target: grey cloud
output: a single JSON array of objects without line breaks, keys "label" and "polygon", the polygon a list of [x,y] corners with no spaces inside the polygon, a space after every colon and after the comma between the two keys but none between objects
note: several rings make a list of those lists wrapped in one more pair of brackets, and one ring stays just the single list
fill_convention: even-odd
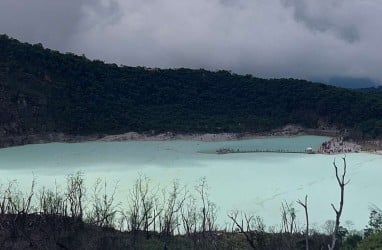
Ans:
[{"label": "grey cloud", "polygon": [[5,33],[28,42],[41,42],[48,47],[87,55],[91,58],[133,66],[137,65],[153,67],[183,67],[231,70],[238,73],[249,73],[262,77],[292,77],[314,79],[328,79],[334,76],[357,78],[369,78],[382,84],[382,73],[379,67],[382,63],[382,54],[380,50],[382,39],[379,25],[382,21],[382,3],[378,0],[246,0],[67,0],[1,0],[0,5],[0,33]]},{"label": "grey cloud", "polygon": [[48,46],[52,46],[57,48],[61,48],[65,47],[66,39],[76,31],[78,22],[81,20],[81,5],[83,1],[72,0],[60,1],[56,1],[36,0],[32,1],[10,0],[2,0],[0,3],[0,33],[6,33],[19,39],[31,42],[42,42]]},{"label": "grey cloud", "polygon": [[340,38],[350,42],[355,42],[359,40],[360,36],[358,30],[357,23],[351,22],[357,9],[358,2],[354,4],[354,8],[348,9],[347,2],[343,0],[310,1],[302,0],[284,0],[285,6],[294,8],[294,15],[296,20],[305,24],[310,29],[321,32],[333,32]]},{"label": "grey cloud", "polygon": [[80,30],[79,32],[87,31],[95,26],[106,26],[112,25],[118,22],[123,15],[122,10],[117,2],[113,0],[105,1],[101,0],[95,1],[87,0],[89,1],[84,2],[82,6],[82,17],[78,25]]},{"label": "grey cloud", "polygon": [[[100,15],[110,17],[112,12],[117,12],[118,8],[114,2],[109,3],[105,3],[101,0],[67,0],[63,1],[59,0],[0,0],[0,33],[5,33],[16,38],[33,43],[42,43],[46,46],[61,50],[71,50],[71,44],[68,44],[72,36],[81,32],[86,26],[83,18],[90,19],[92,10],[97,19]],[[98,20],[92,25],[100,25]],[[84,23],[84,28],[79,25]]]}]

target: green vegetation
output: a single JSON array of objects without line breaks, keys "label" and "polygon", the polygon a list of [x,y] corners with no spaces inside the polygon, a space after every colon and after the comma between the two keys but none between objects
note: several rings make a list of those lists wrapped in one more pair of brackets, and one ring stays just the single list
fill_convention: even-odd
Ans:
[{"label": "green vegetation", "polygon": [[104,63],[98,60],[92,61],[83,56],[79,56],[69,53],[64,54],[43,48],[41,44],[31,45],[0,35],[0,135],[19,135],[39,133],[62,132],[79,135],[106,133],[106,134],[130,131],[145,132],[155,131],[157,133],[166,131],[181,132],[254,132],[268,130],[288,124],[297,124],[314,129],[322,123],[352,130],[351,136],[359,138],[367,138],[382,137],[382,96],[378,93],[349,90],[301,80],[289,79],[262,79],[247,75],[243,76],[224,71],[211,72],[206,70],[174,69],[150,69],[142,67],[130,67]]},{"label": "green vegetation", "polygon": [[382,232],[378,232],[380,233],[374,233],[367,236],[364,240],[360,241],[359,246],[358,244],[358,249],[363,250],[375,250],[382,249]]}]

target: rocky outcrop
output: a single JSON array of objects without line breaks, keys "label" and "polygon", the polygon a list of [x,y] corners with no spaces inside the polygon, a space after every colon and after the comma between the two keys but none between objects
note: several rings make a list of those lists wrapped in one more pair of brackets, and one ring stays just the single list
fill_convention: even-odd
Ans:
[{"label": "rocky outcrop", "polygon": [[323,143],[318,151],[319,153],[330,154],[351,153],[356,153],[361,152],[361,146],[357,144],[352,142],[344,141],[342,137],[337,137]]}]

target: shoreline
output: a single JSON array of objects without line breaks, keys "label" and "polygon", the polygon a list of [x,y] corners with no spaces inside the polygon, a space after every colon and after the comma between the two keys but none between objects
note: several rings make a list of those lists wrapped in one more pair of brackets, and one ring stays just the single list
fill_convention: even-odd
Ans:
[{"label": "shoreline", "polygon": [[31,144],[37,144],[58,142],[69,143],[75,143],[91,141],[105,141],[109,142],[116,141],[158,141],[181,140],[190,140],[211,142],[216,141],[224,141],[241,140],[263,138],[288,137],[306,135],[312,135],[334,137],[339,134],[339,131],[335,130],[305,129],[301,127],[292,125],[289,125],[282,128],[264,132],[220,133],[177,133],[173,132],[157,133],[140,133],[131,131],[119,134],[104,134],[82,135],[73,135],[60,132],[50,133],[43,133],[22,135],[4,136],[0,137],[0,148],[5,148],[15,146],[19,146]]},{"label": "shoreline", "polygon": [[272,130],[267,132],[251,133],[179,133],[169,132],[156,134],[152,133],[145,133],[129,132],[111,135],[101,134],[89,135],[85,136],[81,135],[72,135],[61,133],[52,133],[0,137],[0,148],[4,148],[16,146],[21,146],[30,144],[59,143],[74,143],[98,141],[103,142],[130,141],[160,141],[183,140],[187,140],[207,142],[258,139],[284,137],[291,137],[307,135],[326,136],[330,138],[314,153],[318,154],[330,154],[353,153],[364,152],[382,155],[382,141],[378,140],[368,141],[344,141],[340,135],[340,131],[335,129],[306,129],[302,127],[293,125],[288,125],[282,128]]}]

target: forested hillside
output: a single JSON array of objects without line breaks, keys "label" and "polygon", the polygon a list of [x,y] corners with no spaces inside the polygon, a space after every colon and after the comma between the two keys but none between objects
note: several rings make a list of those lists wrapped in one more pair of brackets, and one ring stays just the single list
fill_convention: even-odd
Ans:
[{"label": "forested hillside", "polygon": [[0,38],[0,135],[18,135],[38,133],[63,132],[70,134],[78,134],[117,133],[131,131],[143,132],[150,131],[161,132],[165,131],[180,132],[252,132],[268,130],[291,123],[311,128],[315,128],[321,123],[352,129],[352,135],[358,137],[377,137],[382,135],[382,98],[380,94],[349,90],[301,80],[289,79],[262,79],[247,75],[243,76],[224,71],[212,72],[204,70],[176,69],[152,69],[141,67],[118,66],[114,64],[106,64],[101,61],[92,61],[83,56],[78,56],[70,53],[64,54],[44,48],[41,44],[33,45],[20,42],[3,34]]}]

